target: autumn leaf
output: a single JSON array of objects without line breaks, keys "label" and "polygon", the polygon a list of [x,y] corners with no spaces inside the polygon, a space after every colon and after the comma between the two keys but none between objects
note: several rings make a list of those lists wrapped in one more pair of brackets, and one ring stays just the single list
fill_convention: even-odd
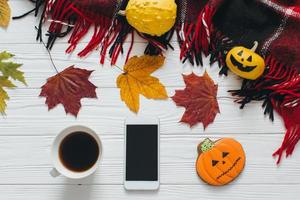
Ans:
[{"label": "autumn leaf", "polygon": [[4,114],[7,106],[6,103],[7,100],[9,100],[9,97],[7,93],[4,89],[4,87],[9,88],[15,88],[15,86],[10,80],[9,81],[7,77],[0,76],[0,113]]},{"label": "autumn leaf", "polygon": [[161,56],[154,56],[144,55],[139,57],[135,56],[129,59],[123,69],[124,73],[119,76],[117,80],[117,87],[120,88],[120,94],[122,101],[124,101],[130,110],[136,113],[139,111],[139,98],[140,94],[144,96],[149,99],[166,99],[168,98],[166,90],[164,86],[160,83],[158,78],[151,76],[151,74],[163,65],[165,57]]},{"label": "autumn leaf", "polygon": [[24,73],[18,70],[22,65],[22,64],[15,63],[11,62],[4,62],[4,61],[13,57],[14,57],[14,55],[4,51],[5,52],[0,53],[0,72],[2,72],[2,75],[6,77],[10,77],[15,80],[17,80],[21,82],[26,85],[26,82],[24,77]]},{"label": "autumn leaf", "polygon": [[10,99],[9,98],[7,91],[4,89],[12,89],[16,87],[12,82],[10,79],[17,80],[25,84],[26,84],[24,76],[24,73],[18,70],[18,68],[22,65],[20,64],[14,63],[9,61],[9,62],[6,61],[14,56],[14,55],[5,51],[0,53],[0,113],[4,115],[7,106],[6,101]]},{"label": "autumn leaf", "polygon": [[8,25],[10,21],[11,11],[9,6],[7,0],[0,0],[0,26],[6,28]]},{"label": "autumn leaf", "polygon": [[97,98],[96,91],[96,86],[91,83],[88,79],[93,71],[89,71],[84,69],[74,68],[74,66],[71,66],[54,76],[49,78],[48,79],[46,84],[42,86],[42,89],[40,95],[42,97],[46,97],[46,102],[49,110],[54,108],[59,104],[63,105],[67,114],[69,113],[77,117],[79,111],[81,107],[81,102],[80,102],[82,98]]},{"label": "autumn leaf", "polygon": [[4,51],[0,53],[0,61],[6,60],[10,58],[14,57],[14,55],[8,52]]},{"label": "autumn leaf", "polygon": [[216,96],[217,96],[217,90],[218,86],[214,84],[213,80],[209,76],[206,71],[202,77],[197,76],[193,73],[189,75],[183,75],[184,81],[187,87],[183,90],[176,90],[175,94],[172,98],[178,107],[179,106],[185,107],[186,111],[182,117],[181,122],[188,123],[191,127],[199,123],[203,123],[204,129],[211,123],[214,121],[216,114],[220,112]]}]

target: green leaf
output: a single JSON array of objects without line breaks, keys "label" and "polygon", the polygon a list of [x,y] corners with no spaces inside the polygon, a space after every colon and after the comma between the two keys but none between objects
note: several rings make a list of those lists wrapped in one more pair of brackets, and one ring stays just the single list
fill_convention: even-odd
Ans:
[{"label": "green leaf", "polygon": [[0,76],[0,87],[13,88],[17,87],[9,80],[8,81],[8,77],[2,76]]},{"label": "green leaf", "polygon": [[0,61],[8,59],[14,57],[14,55],[8,52],[4,51],[0,53]]},{"label": "green leaf", "polygon": [[20,81],[26,85],[26,82],[24,77],[24,73],[17,69],[23,64],[19,64],[11,62],[3,62],[13,57],[14,55],[5,51],[0,53],[0,113],[5,115],[5,111],[7,106],[6,101],[10,99],[9,98],[8,94],[4,88],[11,89],[15,88],[16,87],[12,81],[11,80],[11,79]]},{"label": "green leaf", "polygon": [[3,76],[10,77],[21,82],[26,85],[25,79],[24,77],[24,73],[18,70],[19,67],[23,65],[11,62],[0,62],[0,71],[1,71]]},{"label": "green leaf", "polygon": [[5,51],[1,53],[0,54],[0,71],[4,77],[10,77],[15,80],[17,80],[21,82],[26,85],[27,85],[24,77],[24,73],[18,70],[19,67],[23,65],[21,64],[20,64],[12,62],[3,62],[3,60],[6,60],[13,57],[14,55],[9,53]]},{"label": "green leaf", "polygon": [[4,87],[9,88],[15,88],[16,86],[7,78],[9,77],[0,76],[0,88]]}]

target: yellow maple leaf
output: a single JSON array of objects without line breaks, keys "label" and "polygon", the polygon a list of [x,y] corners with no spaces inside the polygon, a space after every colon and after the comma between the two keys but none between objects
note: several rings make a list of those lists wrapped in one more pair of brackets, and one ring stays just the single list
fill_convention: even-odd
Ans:
[{"label": "yellow maple leaf", "polygon": [[141,94],[149,99],[166,99],[168,98],[166,90],[164,86],[160,83],[158,78],[151,76],[151,74],[163,65],[165,58],[162,56],[153,56],[145,55],[139,57],[135,56],[129,59],[123,69],[124,73],[119,76],[117,80],[117,87],[120,88],[120,94],[122,101],[124,101],[131,111],[137,113],[139,110],[139,95]]},{"label": "yellow maple leaf", "polygon": [[0,0],[0,26],[3,27],[7,27],[10,21],[11,11],[8,3],[7,1],[9,0]]}]

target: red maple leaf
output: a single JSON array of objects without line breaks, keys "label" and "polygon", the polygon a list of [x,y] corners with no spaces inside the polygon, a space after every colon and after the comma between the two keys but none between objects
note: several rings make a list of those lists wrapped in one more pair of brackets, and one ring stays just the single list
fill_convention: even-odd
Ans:
[{"label": "red maple leaf", "polygon": [[214,84],[213,80],[209,76],[206,71],[202,77],[197,76],[193,73],[189,75],[183,75],[184,81],[187,87],[183,90],[176,90],[175,94],[172,98],[174,102],[175,102],[177,106],[181,106],[187,109],[182,117],[181,122],[187,123],[192,127],[198,123],[202,122],[205,130],[208,125],[214,121],[216,114],[220,112],[216,96],[217,96],[217,92],[218,86]]},{"label": "red maple leaf", "polygon": [[75,66],[71,66],[54,76],[47,79],[47,83],[42,86],[41,92],[39,96],[46,97],[46,102],[49,110],[61,103],[64,107],[67,114],[70,113],[76,117],[81,107],[81,102],[80,104],[81,99],[86,97],[89,98],[97,98],[96,91],[95,93],[96,86],[91,83],[88,79],[93,71],[90,71],[83,69],[73,67]]}]

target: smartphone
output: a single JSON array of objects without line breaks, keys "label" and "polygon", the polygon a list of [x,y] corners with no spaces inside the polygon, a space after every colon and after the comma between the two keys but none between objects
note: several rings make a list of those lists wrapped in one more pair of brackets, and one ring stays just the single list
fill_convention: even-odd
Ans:
[{"label": "smartphone", "polygon": [[125,126],[125,154],[124,185],[125,189],[130,190],[157,190],[159,187],[159,139],[159,120],[156,118],[147,118],[140,117],[136,118],[130,118],[126,119]]}]

